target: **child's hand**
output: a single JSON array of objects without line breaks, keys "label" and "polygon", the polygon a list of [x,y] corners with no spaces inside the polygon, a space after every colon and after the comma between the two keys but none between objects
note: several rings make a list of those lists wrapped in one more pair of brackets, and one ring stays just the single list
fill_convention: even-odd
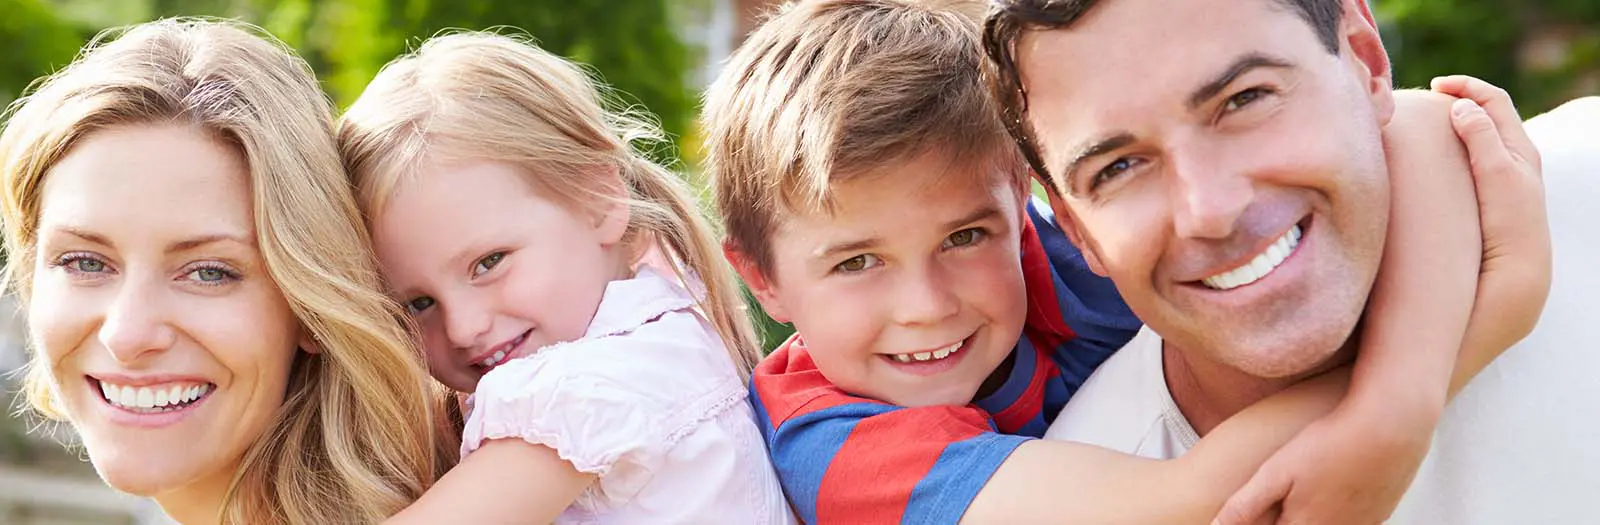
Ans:
[{"label": "child's hand", "polygon": [[[1457,133],[1467,145],[1477,190],[1484,247],[1477,299],[1470,318],[1467,341],[1479,336],[1492,346],[1509,347],[1532,331],[1548,298],[1552,272],[1552,252],[1548,219],[1545,206],[1540,153],[1528,136],[1509,95],[1504,90],[1468,75],[1436,78],[1431,84],[1435,91],[1460,98],[1452,108],[1452,122]],[[1464,385],[1462,381],[1451,384],[1452,393]]]},{"label": "child's hand", "polygon": [[[1467,371],[1451,380],[1450,397],[1497,354],[1531,332],[1548,294],[1551,273],[1549,232],[1544,207],[1539,157],[1505,91],[1471,77],[1448,77],[1434,81],[1434,90],[1460,98],[1452,108],[1451,125],[1468,149],[1479,207],[1483,246],[1477,293],[1457,369]],[[1415,409],[1415,402],[1382,407],[1380,398],[1351,396],[1327,417],[1310,425],[1269,459],[1245,487],[1233,496],[1218,515],[1218,523],[1290,522],[1295,523],[1380,523],[1388,517],[1403,496],[1428,449],[1438,412]]]},{"label": "child's hand", "polygon": [[1394,421],[1397,411],[1371,407],[1352,407],[1350,403],[1342,403],[1331,414],[1312,423],[1270,458],[1244,487],[1227,502],[1216,519],[1217,524],[1293,523],[1367,524],[1384,522],[1392,512],[1407,489],[1430,445],[1433,421]]}]

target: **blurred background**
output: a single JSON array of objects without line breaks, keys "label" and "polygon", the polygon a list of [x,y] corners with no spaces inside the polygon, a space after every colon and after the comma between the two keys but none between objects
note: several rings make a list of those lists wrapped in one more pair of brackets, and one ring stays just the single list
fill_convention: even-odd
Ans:
[{"label": "blurred background", "polygon": [[[192,15],[235,17],[261,25],[295,48],[314,66],[328,94],[341,108],[349,104],[384,63],[443,28],[517,28],[534,36],[545,48],[590,65],[622,94],[625,103],[639,105],[654,113],[674,140],[658,155],[695,181],[698,144],[694,121],[700,91],[717,73],[721,62],[776,0],[0,0],[0,105],[11,103],[36,79],[72,61],[81,46],[102,29],[169,16]],[[1578,96],[1600,94],[1600,0],[1373,0],[1400,87],[1425,86],[1434,75],[1462,73],[1481,77],[1510,90],[1526,118]],[[165,518],[151,502],[110,491],[95,476],[67,432],[20,415],[0,419],[0,524],[165,524]],[[25,360],[21,322],[11,297],[0,297],[0,365],[8,408],[17,406],[15,372]],[[789,332],[754,311],[765,330],[769,348]]]}]

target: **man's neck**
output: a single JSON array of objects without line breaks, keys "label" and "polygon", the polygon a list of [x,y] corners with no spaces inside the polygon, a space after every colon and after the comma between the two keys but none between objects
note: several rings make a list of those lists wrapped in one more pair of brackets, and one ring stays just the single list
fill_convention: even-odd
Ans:
[{"label": "man's neck", "polygon": [[1197,352],[1186,351],[1163,339],[1162,360],[1166,384],[1173,400],[1184,417],[1199,436],[1203,437],[1225,420],[1256,402],[1279,392],[1307,377],[1314,376],[1354,358],[1353,341],[1337,352],[1329,362],[1303,375],[1285,378],[1265,378],[1251,375],[1231,366],[1205,359]]}]

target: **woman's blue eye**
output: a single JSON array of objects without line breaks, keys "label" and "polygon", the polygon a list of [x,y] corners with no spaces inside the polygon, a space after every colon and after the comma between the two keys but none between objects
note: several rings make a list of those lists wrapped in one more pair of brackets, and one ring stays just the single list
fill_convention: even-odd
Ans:
[{"label": "woman's blue eye", "polygon": [[92,258],[77,258],[68,262],[68,266],[77,271],[89,273],[97,273],[105,270],[105,266],[103,262]]},{"label": "woman's blue eye", "polygon": [[227,276],[226,272],[215,268],[202,268],[191,273],[199,280],[206,282],[218,282],[224,280]]}]

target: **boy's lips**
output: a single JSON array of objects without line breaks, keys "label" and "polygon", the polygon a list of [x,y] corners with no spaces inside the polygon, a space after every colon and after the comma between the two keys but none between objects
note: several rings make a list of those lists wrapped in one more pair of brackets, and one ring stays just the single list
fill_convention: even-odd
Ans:
[{"label": "boy's lips", "polygon": [[940,373],[950,369],[960,362],[970,348],[975,337],[971,335],[965,338],[945,346],[927,350],[897,354],[879,354],[880,358],[898,370],[917,375],[931,375]]}]

